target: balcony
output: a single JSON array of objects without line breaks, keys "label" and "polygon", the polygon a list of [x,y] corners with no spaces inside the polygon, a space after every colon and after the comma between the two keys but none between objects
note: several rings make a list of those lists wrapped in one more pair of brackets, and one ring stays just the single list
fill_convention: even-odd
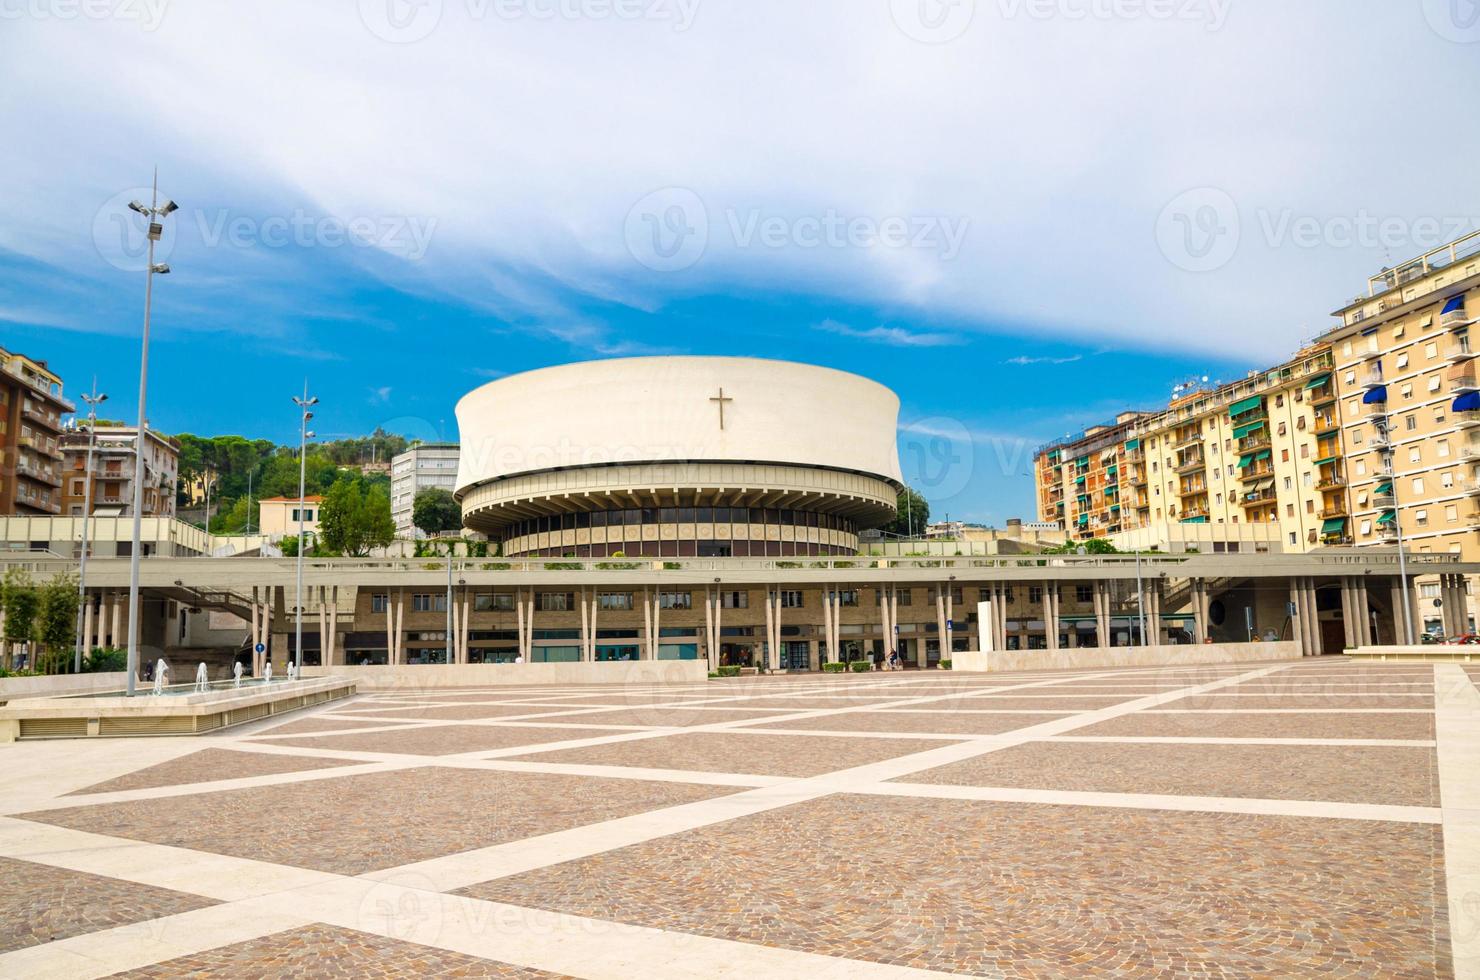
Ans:
[{"label": "balcony", "polygon": [[1462,460],[1473,461],[1480,460],[1480,444],[1467,444],[1460,448],[1458,455]]},{"label": "balcony", "polygon": [[1148,485],[1148,480],[1143,470],[1138,469],[1133,471],[1129,478],[1129,484],[1133,487],[1142,487]]},{"label": "balcony", "polygon": [[1243,495],[1241,505],[1246,508],[1273,504],[1277,502],[1277,495],[1273,487],[1263,491]]},{"label": "balcony", "polygon": [[1348,517],[1348,507],[1343,503],[1333,503],[1320,510],[1317,515],[1320,519],[1325,520]]},{"label": "balcony", "polygon": [[55,411],[46,408],[29,400],[24,400],[20,409],[22,417],[57,432],[61,432],[60,418]]},{"label": "balcony", "polygon": [[1467,341],[1448,347],[1445,352],[1445,358],[1448,363],[1461,363],[1473,360],[1476,356],[1476,352],[1472,351]]},{"label": "balcony", "polygon": [[1183,485],[1179,491],[1179,497],[1183,499],[1205,496],[1208,492],[1206,484],[1201,484],[1197,485]]},{"label": "balcony", "polygon": [[1199,519],[1207,519],[1210,515],[1208,507],[1197,507],[1183,510],[1176,519],[1183,522]]},{"label": "balcony", "polygon": [[1270,435],[1265,432],[1259,435],[1247,437],[1238,441],[1237,446],[1237,453],[1242,454],[1270,447],[1272,443]]},{"label": "balcony", "polygon": [[1467,326],[1470,322],[1466,312],[1462,307],[1460,309],[1441,315],[1439,319],[1439,325],[1440,329],[1452,329],[1461,328]]},{"label": "balcony", "polygon": [[1369,390],[1385,386],[1387,382],[1383,371],[1380,367],[1369,371],[1362,377],[1362,387]]},{"label": "balcony", "polygon": [[1313,432],[1318,435],[1339,431],[1340,427],[1339,421],[1333,416],[1320,416],[1315,419]]},{"label": "balcony", "polygon": [[1372,434],[1370,438],[1370,447],[1381,449],[1386,449],[1391,447],[1392,443],[1391,437],[1385,426],[1375,426]]},{"label": "balcony", "polygon": [[1308,401],[1313,406],[1317,406],[1336,401],[1337,397],[1334,386],[1329,382],[1323,386],[1308,393]]},{"label": "balcony", "polygon": [[1386,419],[1389,415],[1386,401],[1380,402],[1364,403],[1363,408],[1363,417],[1369,420]]},{"label": "balcony", "polygon": [[1450,380],[1448,386],[1449,391],[1454,394],[1461,394],[1480,391],[1480,385],[1477,385],[1476,379],[1474,375],[1467,375],[1456,378]]},{"label": "balcony", "polygon": [[1137,449],[1126,453],[1125,460],[1131,464],[1143,464],[1146,458],[1144,450]]},{"label": "balcony", "polygon": [[1206,468],[1206,459],[1200,455],[1197,457],[1180,463],[1174,467],[1174,472],[1181,474],[1185,474]]},{"label": "balcony", "polygon": [[1460,484],[1459,489],[1468,496],[1480,496],[1480,481],[1470,480]]},{"label": "balcony", "polygon": [[1347,481],[1344,476],[1337,474],[1320,479],[1315,485],[1315,489],[1322,492],[1327,491],[1341,489],[1347,486]]},{"label": "balcony", "polygon": [[1369,348],[1369,350],[1361,353],[1361,359],[1369,362],[1376,361],[1380,361],[1383,355],[1381,350],[1377,348]]},{"label": "balcony", "polygon": [[1457,426],[1462,429],[1472,428],[1480,424],[1480,410],[1463,410],[1452,413],[1451,418]]},{"label": "balcony", "polygon": [[1201,430],[1196,430],[1178,435],[1173,445],[1173,449],[1177,449],[1197,443],[1201,443],[1205,438]]},{"label": "balcony", "polygon": [[1395,523],[1389,523],[1376,526],[1374,533],[1379,540],[1386,542],[1396,542],[1398,539],[1398,530]]},{"label": "balcony", "polygon": [[1247,482],[1261,478],[1272,478],[1275,474],[1274,468],[1270,465],[1262,465],[1260,466],[1251,466],[1241,471],[1239,478],[1243,482]]}]

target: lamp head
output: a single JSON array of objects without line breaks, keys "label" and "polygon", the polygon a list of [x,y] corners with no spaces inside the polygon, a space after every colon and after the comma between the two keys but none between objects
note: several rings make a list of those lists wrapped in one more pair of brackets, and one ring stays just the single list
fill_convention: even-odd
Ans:
[{"label": "lamp head", "polygon": [[165,263],[159,263],[152,266],[151,271],[156,274],[163,275],[168,275],[171,271],[169,265]]},{"label": "lamp head", "polygon": [[171,200],[167,200],[157,208],[157,213],[161,216],[167,216],[178,209],[178,205]]},{"label": "lamp head", "polygon": [[128,204],[129,209],[141,214],[147,215],[148,209],[138,201],[134,200]]}]

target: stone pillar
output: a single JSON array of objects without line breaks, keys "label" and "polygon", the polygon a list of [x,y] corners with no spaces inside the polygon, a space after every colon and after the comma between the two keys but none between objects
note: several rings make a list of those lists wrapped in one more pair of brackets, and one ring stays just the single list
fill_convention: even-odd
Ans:
[{"label": "stone pillar", "polygon": [[126,648],[126,643],[123,633],[123,619],[124,597],[115,591],[112,598],[112,624],[110,638],[110,645],[114,648]]},{"label": "stone pillar", "polygon": [[1157,646],[1163,644],[1162,633],[1161,582],[1159,578],[1152,578],[1146,583],[1147,617],[1147,629],[1148,635],[1145,639],[1148,645]]},{"label": "stone pillar", "polygon": [[826,646],[826,654],[830,662],[840,662],[837,649],[833,646],[833,615],[832,594],[830,588],[824,587],[822,594],[822,602],[824,642]]},{"label": "stone pillar", "polygon": [[954,648],[953,587],[948,585],[945,600],[946,635],[942,652],[942,659],[953,659]]},{"label": "stone pillar", "polygon": [[[951,656],[948,651],[949,633],[947,626],[945,586],[939,586],[935,589],[936,595],[936,611],[938,644],[941,659],[947,659]],[[922,647],[919,659],[919,664],[922,668],[928,666],[928,656]]]},{"label": "stone pillar", "polygon": [[714,604],[715,595],[714,590],[706,587],[704,597],[705,625],[705,651],[711,673],[718,665],[718,649],[715,636],[715,627]]},{"label": "stone pillar", "polygon": [[1356,629],[1359,645],[1364,647],[1372,645],[1370,607],[1366,577],[1355,577],[1354,582],[1357,621]]},{"label": "stone pillar", "polygon": [[[593,634],[589,621],[590,615],[590,610],[586,596],[586,591],[583,587],[580,591],[578,600],[580,615],[581,660],[588,663],[591,659],[591,646]],[[646,615],[646,598],[644,594],[644,612]]]},{"label": "stone pillar", "polygon": [[398,664],[404,664],[406,660],[405,654],[404,639],[405,589],[397,589],[396,604],[396,616],[394,632],[394,638],[396,658],[394,662]]},{"label": "stone pillar", "polygon": [[1203,579],[1193,579],[1190,584],[1194,618],[1194,638],[1196,643],[1203,644],[1208,640],[1209,636],[1208,610],[1206,600],[1206,585]]},{"label": "stone pillar", "polygon": [[765,647],[764,655],[767,668],[774,669],[779,660],[776,656],[774,648],[775,625],[775,616],[773,592],[769,585],[764,589]]},{"label": "stone pillar", "polygon": [[1059,647],[1059,627],[1057,613],[1056,583],[1049,582],[1042,585],[1041,598],[1042,615],[1044,623],[1046,643],[1046,649],[1050,651],[1057,651]]},{"label": "stone pillar", "polygon": [[458,664],[462,662],[462,654],[460,641],[461,625],[460,611],[457,601],[456,591],[448,599],[449,603],[448,616],[450,629],[446,638],[445,647],[445,660],[448,665]]},{"label": "stone pillar", "polygon": [[328,614],[325,587],[317,587],[319,603],[319,609],[318,614],[321,667],[328,668],[332,661],[329,644],[329,632],[327,620]]}]

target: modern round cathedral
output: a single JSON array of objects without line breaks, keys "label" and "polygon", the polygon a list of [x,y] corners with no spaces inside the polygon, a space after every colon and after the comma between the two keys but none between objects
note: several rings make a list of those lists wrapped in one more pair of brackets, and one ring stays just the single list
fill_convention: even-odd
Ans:
[{"label": "modern round cathedral", "polygon": [[534,370],[489,383],[463,397],[456,408],[461,444],[457,496],[465,525],[501,542],[504,555],[599,557],[736,557],[851,554],[857,552],[858,532],[893,519],[901,478],[896,443],[899,401],[892,391],[863,377],[815,366],[753,358],[673,356],[601,360]]}]

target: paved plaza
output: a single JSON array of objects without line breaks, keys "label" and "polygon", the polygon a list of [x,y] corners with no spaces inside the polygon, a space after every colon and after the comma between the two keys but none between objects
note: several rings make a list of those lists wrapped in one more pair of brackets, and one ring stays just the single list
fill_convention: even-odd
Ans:
[{"label": "paved plaza", "polygon": [[1480,666],[1329,661],[977,675],[925,672],[723,679],[693,686],[379,691],[209,737],[21,742],[0,750],[0,977],[708,977],[1077,976],[1092,975],[1480,977]]}]

